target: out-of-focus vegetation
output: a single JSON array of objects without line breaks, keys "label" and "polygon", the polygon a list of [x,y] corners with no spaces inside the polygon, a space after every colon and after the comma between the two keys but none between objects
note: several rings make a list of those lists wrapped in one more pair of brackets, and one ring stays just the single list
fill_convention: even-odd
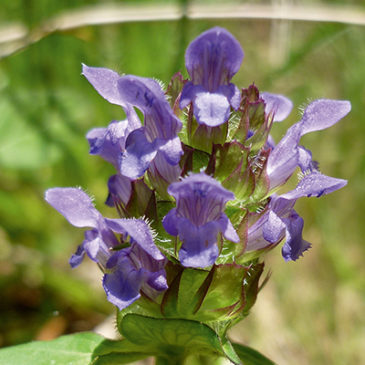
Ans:
[{"label": "out-of-focus vegetation", "polygon": [[[353,109],[350,115],[331,129],[306,136],[302,141],[320,161],[323,173],[350,180],[347,187],[329,196],[300,201],[297,210],[305,219],[304,237],[314,246],[296,263],[284,263],[277,248],[267,256],[267,266],[274,274],[260,296],[251,316],[233,331],[232,336],[260,350],[279,364],[356,364],[365,363],[362,347],[365,336],[364,309],[364,249],[365,226],[363,222],[365,207],[365,125],[363,121],[365,108],[365,28],[338,23],[302,22],[279,20],[243,20],[195,21],[185,19],[177,21],[143,22],[81,27],[65,32],[55,32],[20,51],[0,60],[0,335],[0,347],[36,339],[46,339],[65,333],[91,329],[115,309],[105,301],[98,271],[86,262],[72,272],[68,265],[68,258],[82,240],[82,232],[72,227],[55,211],[43,201],[44,190],[56,186],[81,186],[95,196],[97,207],[107,216],[115,213],[102,205],[106,195],[106,182],[113,169],[97,157],[89,156],[85,133],[94,126],[106,126],[110,120],[125,118],[121,108],[111,105],[101,98],[81,75],[81,62],[94,66],[108,67],[120,72],[158,78],[166,83],[176,71],[183,70],[186,76],[183,54],[187,44],[202,31],[214,25],[224,26],[237,37],[246,52],[243,66],[233,81],[239,86],[246,87],[253,82],[262,90],[285,94],[293,100],[295,108],[288,120],[275,126],[273,134],[278,139],[289,126],[301,117],[298,109],[310,100],[322,97],[351,100]],[[11,0],[0,3],[0,28],[18,22],[33,29],[49,17],[73,8],[102,3],[97,1]],[[350,2],[359,6],[363,4],[360,0]]]}]

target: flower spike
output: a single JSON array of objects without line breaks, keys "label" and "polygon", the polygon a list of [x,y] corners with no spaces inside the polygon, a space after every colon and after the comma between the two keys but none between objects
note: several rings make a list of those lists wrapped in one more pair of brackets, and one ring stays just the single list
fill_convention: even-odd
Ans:
[{"label": "flower spike", "polygon": [[[185,54],[185,65],[190,78],[185,81],[180,73],[173,77],[166,91],[154,79],[120,74],[106,68],[83,66],[82,73],[100,95],[110,103],[121,106],[126,116],[122,121],[113,120],[106,128],[95,128],[86,133],[91,155],[98,155],[113,165],[116,171],[108,180],[109,193],[106,204],[115,208],[121,219],[106,218],[96,209],[91,199],[83,190],[75,188],[56,188],[47,190],[44,198],[74,226],[85,228],[84,239],[70,259],[71,268],[77,267],[87,255],[103,272],[103,287],[108,300],[121,310],[140,300],[127,311],[152,321],[184,321],[221,329],[224,334],[229,325],[245,315],[255,301],[259,287],[259,278],[263,270],[262,254],[282,243],[281,253],[285,261],[296,261],[312,245],[302,237],[304,221],[294,208],[297,200],[303,197],[321,197],[344,187],[348,181],[321,174],[310,150],[300,145],[302,135],[332,127],[352,109],[349,101],[322,99],[316,100],[306,107],[300,121],[291,126],[276,145],[270,133],[271,128],[288,117],[294,104],[283,95],[263,92],[254,84],[240,90],[232,81],[244,58],[243,50],[232,34],[218,26],[204,32],[189,44]],[[296,170],[300,170],[297,186],[289,191],[284,186]],[[123,312],[117,326],[122,328],[126,317]],[[185,343],[180,350],[185,353]]]}]

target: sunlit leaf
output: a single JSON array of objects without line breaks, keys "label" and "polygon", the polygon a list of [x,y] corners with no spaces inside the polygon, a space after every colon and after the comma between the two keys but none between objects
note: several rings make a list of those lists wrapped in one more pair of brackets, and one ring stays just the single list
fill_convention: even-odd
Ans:
[{"label": "sunlit leaf", "polygon": [[85,332],[72,335],[67,335],[51,341],[37,341],[6,348],[0,350],[0,365],[63,365],[67,364],[78,365],[88,365],[90,363],[94,349],[105,339],[101,336],[90,332]]},{"label": "sunlit leaf", "polygon": [[221,344],[217,334],[209,327],[201,323],[194,321],[179,319],[158,319],[132,314],[128,314],[123,319],[119,328],[124,337],[133,343],[148,348],[155,349],[162,355],[176,357],[184,357],[191,353],[205,353],[222,354]]},{"label": "sunlit leaf", "polygon": [[245,365],[275,365],[275,363],[257,351],[247,346],[236,343],[232,343],[233,347],[235,351],[239,357]]}]

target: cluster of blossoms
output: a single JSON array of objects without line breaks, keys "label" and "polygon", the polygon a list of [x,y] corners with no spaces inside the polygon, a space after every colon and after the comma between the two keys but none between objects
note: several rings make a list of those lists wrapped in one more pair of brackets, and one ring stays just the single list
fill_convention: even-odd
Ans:
[{"label": "cluster of blossoms", "polygon": [[[106,205],[116,208],[120,218],[106,219],[95,208],[89,196],[79,188],[53,188],[46,191],[46,200],[75,227],[89,227],[84,240],[70,260],[71,267],[79,265],[85,254],[104,271],[103,285],[109,301],[122,310],[141,297],[163,306],[182,276],[184,271],[198,275],[206,274],[196,290],[199,295],[194,313],[203,307],[211,286],[215,288],[235,280],[238,291],[244,297],[226,305],[225,314],[235,314],[243,310],[248,301],[249,277],[255,271],[262,271],[260,256],[283,241],[282,254],[286,261],[298,259],[311,245],[302,238],[303,220],[293,208],[298,198],[325,195],[345,186],[347,181],[323,175],[309,150],[300,145],[301,137],[310,132],[322,130],[335,124],[350,111],[350,102],[324,99],[314,101],[305,108],[301,120],[289,128],[283,138],[276,145],[269,133],[273,125],[284,120],[291,112],[292,102],[284,96],[259,91],[255,85],[241,90],[230,81],[239,69],[244,56],[241,46],[227,30],[216,27],[203,33],[188,46],[185,58],[189,79],[185,81],[180,73],[175,75],[165,91],[155,80],[129,75],[121,75],[109,69],[83,66],[83,74],[99,94],[112,104],[121,105],[126,115],[126,120],[112,122],[105,128],[93,128],[87,135],[91,154],[100,156],[114,166],[116,173],[109,178]],[[294,190],[280,194],[289,178],[299,170],[299,182]],[[143,114],[142,123],[135,108]],[[217,283],[218,278],[225,282]]]}]

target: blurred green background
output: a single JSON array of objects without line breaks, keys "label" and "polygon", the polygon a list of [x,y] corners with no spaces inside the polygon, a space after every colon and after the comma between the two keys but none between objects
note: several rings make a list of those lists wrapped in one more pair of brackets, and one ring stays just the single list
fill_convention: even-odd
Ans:
[{"label": "blurred green background", "polygon": [[[81,75],[81,63],[112,68],[118,72],[158,78],[166,83],[176,71],[184,69],[184,51],[189,42],[201,32],[215,25],[226,27],[240,42],[245,52],[244,63],[233,81],[240,87],[246,87],[253,82],[262,90],[285,94],[293,100],[295,108],[288,119],[274,128],[273,137],[280,138],[288,127],[300,118],[299,108],[314,99],[322,97],[351,100],[352,113],[332,129],[307,135],[302,141],[319,161],[323,173],[349,180],[347,187],[321,199],[304,199],[297,204],[297,210],[305,220],[304,236],[314,247],[295,263],[284,263],[278,248],[267,255],[267,267],[272,270],[272,278],[260,295],[250,317],[231,332],[233,337],[261,351],[279,364],[365,364],[363,346],[365,339],[364,274],[365,148],[365,26],[334,22],[263,19],[184,19],[141,22],[133,21],[114,24],[83,25],[62,31],[49,31],[50,18],[90,6],[124,5],[125,1],[3,0],[0,4],[0,331],[0,347],[37,339],[47,339],[66,333],[93,329],[115,310],[105,301],[97,268],[86,261],[78,268],[71,271],[67,260],[82,240],[82,232],[70,226],[65,219],[43,201],[44,190],[56,186],[81,186],[95,196],[96,205],[105,215],[115,214],[103,204],[106,196],[106,181],[114,169],[97,157],[88,155],[88,145],[84,136],[93,126],[106,126],[111,120],[124,118],[122,110],[101,98]],[[346,5],[346,13],[365,14],[364,1],[313,1],[236,1],[237,5],[306,5],[314,9],[321,4],[328,7]],[[133,1],[128,4],[135,6],[187,5],[186,1]],[[190,5],[198,4],[211,5],[225,3],[216,1],[190,1]],[[25,33],[19,41],[15,35]],[[86,24],[90,14],[85,12]]]}]

